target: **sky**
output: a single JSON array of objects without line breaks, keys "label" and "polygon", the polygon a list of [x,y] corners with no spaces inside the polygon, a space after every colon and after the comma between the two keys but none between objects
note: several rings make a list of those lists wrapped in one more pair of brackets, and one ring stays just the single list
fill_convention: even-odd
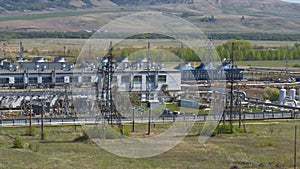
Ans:
[{"label": "sky", "polygon": [[284,1],[289,2],[300,3],[300,0],[281,0]]}]

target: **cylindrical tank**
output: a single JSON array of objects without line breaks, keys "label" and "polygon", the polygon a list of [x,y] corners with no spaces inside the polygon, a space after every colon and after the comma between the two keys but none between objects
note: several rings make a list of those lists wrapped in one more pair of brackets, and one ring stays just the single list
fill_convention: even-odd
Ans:
[{"label": "cylindrical tank", "polygon": [[290,99],[291,99],[295,100],[296,94],[296,90],[295,89],[291,89],[290,92]]},{"label": "cylindrical tank", "polygon": [[283,104],[284,100],[286,96],[286,90],[284,89],[280,89],[280,97],[279,95],[280,98],[279,99],[281,104]]},{"label": "cylindrical tank", "polygon": [[300,89],[299,87],[298,94],[298,101],[300,101]]}]

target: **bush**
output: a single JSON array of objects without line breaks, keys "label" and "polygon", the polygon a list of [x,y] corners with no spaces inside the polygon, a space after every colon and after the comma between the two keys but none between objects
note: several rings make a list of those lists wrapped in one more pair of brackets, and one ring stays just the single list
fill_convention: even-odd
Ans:
[{"label": "bush", "polygon": [[[43,136],[44,140],[46,140],[48,136],[48,132],[44,130]],[[42,133],[41,134],[42,136]]]},{"label": "bush", "polygon": [[74,141],[80,142],[88,140],[90,138],[88,134],[84,131],[82,131],[82,132],[78,137],[74,139]]},{"label": "bush", "polygon": [[293,67],[299,68],[300,66],[300,64],[294,64]]},{"label": "bush", "polygon": [[[244,129],[241,128],[241,129],[237,126],[233,126],[232,131],[231,133],[231,126],[228,124],[222,125],[224,124],[220,124],[216,127],[216,129],[213,125],[211,125],[207,126],[203,132],[202,133],[203,135],[207,135],[207,137],[210,133],[212,137],[217,135],[218,134],[230,134],[239,133],[243,133],[245,132]],[[214,127],[215,129],[214,131]]]},{"label": "bush", "polygon": [[28,126],[30,127],[26,128],[26,135],[31,136],[35,136],[37,133],[37,131],[35,127],[31,126],[32,127]]},{"label": "bush", "polygon": [[33,143],[29,143],[28,148],[32,151],[37,152],[39,149],[39,144],[38,143],[34,145]]},{"label": "bush", "polygon": [[266,141],[259,142],[255,144],[257,147],[271,147],[275,146],[275,143],[273,141],[269,140],[264,140]]},{"label": "bush", "polygon": [[85,131],[88,135],[90,138],[95,139],[99,139],[97,138],[104,139],[117,139],[121,137],[122,135],[120,134],[119,127],[115,128],[114,126],[110,127],[111,126],[98,126],[96,127],[90,127],[85,129]]},{"label": "bush", "polygon": [[275,88],[271,88],[267,87],[266,89],[265,87],[264,93],[263,95],[265,100],[275,101],[279,101],[279,90]]},{"label": "bush", "polygon": [[28,147],[32,152],[34,148],[34,147],[32,143],[29,143]]},{"label": "bush", "polygon": [[23,149],[25,144],[23,140],[20,136],[17,136],[13,142],[13,148],[16,148]]},{"label": "bush", "polygon": [[215,131],[216,133],[217,134],[231,134],[234,132],[231,132],[231,126],[227,124],[223,125],[219,125],[216,129]]},{"label": "bush", "polygon": [[[105,132],[104,132],[106,140],[107,139],[116,139],[120,138],[120,137],[122,133],[122,128],[121,130],[118,126],[117,129],[116,129],[112,127],[107,127]],[[117,131],[118,129],[119,131],[119,132]]]},{"label": "bush", "polygon": [[212,137],[217,135],[217,130],[215,125],[217,124],[207,124],[207,126],[204,126],[206,127],[202,129],[201,134],[201,135],[206,136],[212,136]]},{"label": "bush", "polygon": [[126,136],[130,137],[131,134],[131,130],[130,129],[125,127],[124,129],[123,127],[123,135]]}]

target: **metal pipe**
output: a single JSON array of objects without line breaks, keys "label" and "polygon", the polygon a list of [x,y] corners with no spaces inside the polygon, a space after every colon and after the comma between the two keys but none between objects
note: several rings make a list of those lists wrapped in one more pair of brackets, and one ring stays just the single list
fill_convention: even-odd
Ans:
[{"label": "metal pipe", "polygon": [[286,99],[283,100],[283,104],[286,102],[284,101],[289,101],[294,103],[295,107],[299,107],[297,105],[297,101],[293,99],[284,98]]}]

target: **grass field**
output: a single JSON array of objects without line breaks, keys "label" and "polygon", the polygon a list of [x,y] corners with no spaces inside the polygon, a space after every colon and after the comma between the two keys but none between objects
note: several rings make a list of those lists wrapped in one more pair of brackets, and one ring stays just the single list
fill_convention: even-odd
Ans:
[{"label": "grass field", "polygon": [[[47,136],[45,141],[40,141],[38,130],[35,136],[25,136],[26,128],[11,127],[0,128],[0,168],[98,168],[186,168],[209,169],[213,168],[226,169],[236,165],[240,168],[276,168],[280,169],[293,167],[293,155],[294,125],[299,123],[299,121],[278,120],[279,121],[251,121],[245,122],[245,127],[248,133],[220,134],[211,138],[202,144],[198,142],[198,134],[203,124],[197,122],[187,137],[178,145],[169,151],[158,156],[141,159],[135,159],[120,157],[109,153],[98,147],[90,140],[79,142],[74,141],[82,132],[81,127],[74,128],[74,126],[62,127],[46,127]],[[25,145],[25,149],[18,149],[12,148],[14,137],[20,136],[24,139]],[[145,125],[138,125],[137,130],[141,132],[146,132]],[[156,132],[171,124],[156,125]],[[32,148],[27,148],[30,143]],[[299,152],[296,158],[300,158]],[[299,146],[300,141],[296,142]]]},{"label": "grass field", "polygon": [[[88,42],[88,39],[65,39],[45,38],[38,39],[22,39],[23,45],[25,51],[32,51],[33,49],[37,49],[41,52],[54,51],[58,51],[63,52],[63,47],[65,46],[67,51],[68,50],[79,53],[83,49],[84,45]],[[237,65],[241,67],[247,67],[251,66],[258,67],[280,67],[285,68],[286,62],[285,60],[275,60],[273,61],[236,61]],[[272,47],[288,45],[292,45],[296,42],[286,41],[251,41],[253,46],[259,46]],[[20,40],[16,39],[13,39],[7,42],[6,50],[12,52],[13,55],[17,56],[19,49],[19,44]],[[300,65],[300,60],[289,60],[288,65],[289,69],[293,68],[298,69],[293,66]],[[221,45],[227,41],[214,41],[215,46]],[[109,39],[101,41],[109,41]],[[178,63],[177,63],[172,66],[176,66]],[[167,42],[166,45],[170,45]]]},{"label": "grass field", "polygon": [[[274,60],[270,61],[238,61],[235,63],[239,66],[245,66],[264,67],[270,68],[273,67],[278,67],[285,68],[286,66],[286,60]],[[294,68],[298,68],[293,66],[297,65],[300,65],[300,60],[289,60],[288,63],[288,67],[289,69]]]},{"label": "grass field", "polygon": [[0,22],[8,21],[21,20],[33,20],[49,18],[58,17],[67,17],[74,16],[72,17],[83,15],[94,13],[105,13],[124,12],[128,12],[139,11],[135,9],[131,9],[115,8],[114,9],[108,8],[110,9],[95,10],[91,9],[93,10],[77,11],[71,11],[53,12],[42,13],[32,14],[22,15],[10,16],[6,16],[0,17]]}]

